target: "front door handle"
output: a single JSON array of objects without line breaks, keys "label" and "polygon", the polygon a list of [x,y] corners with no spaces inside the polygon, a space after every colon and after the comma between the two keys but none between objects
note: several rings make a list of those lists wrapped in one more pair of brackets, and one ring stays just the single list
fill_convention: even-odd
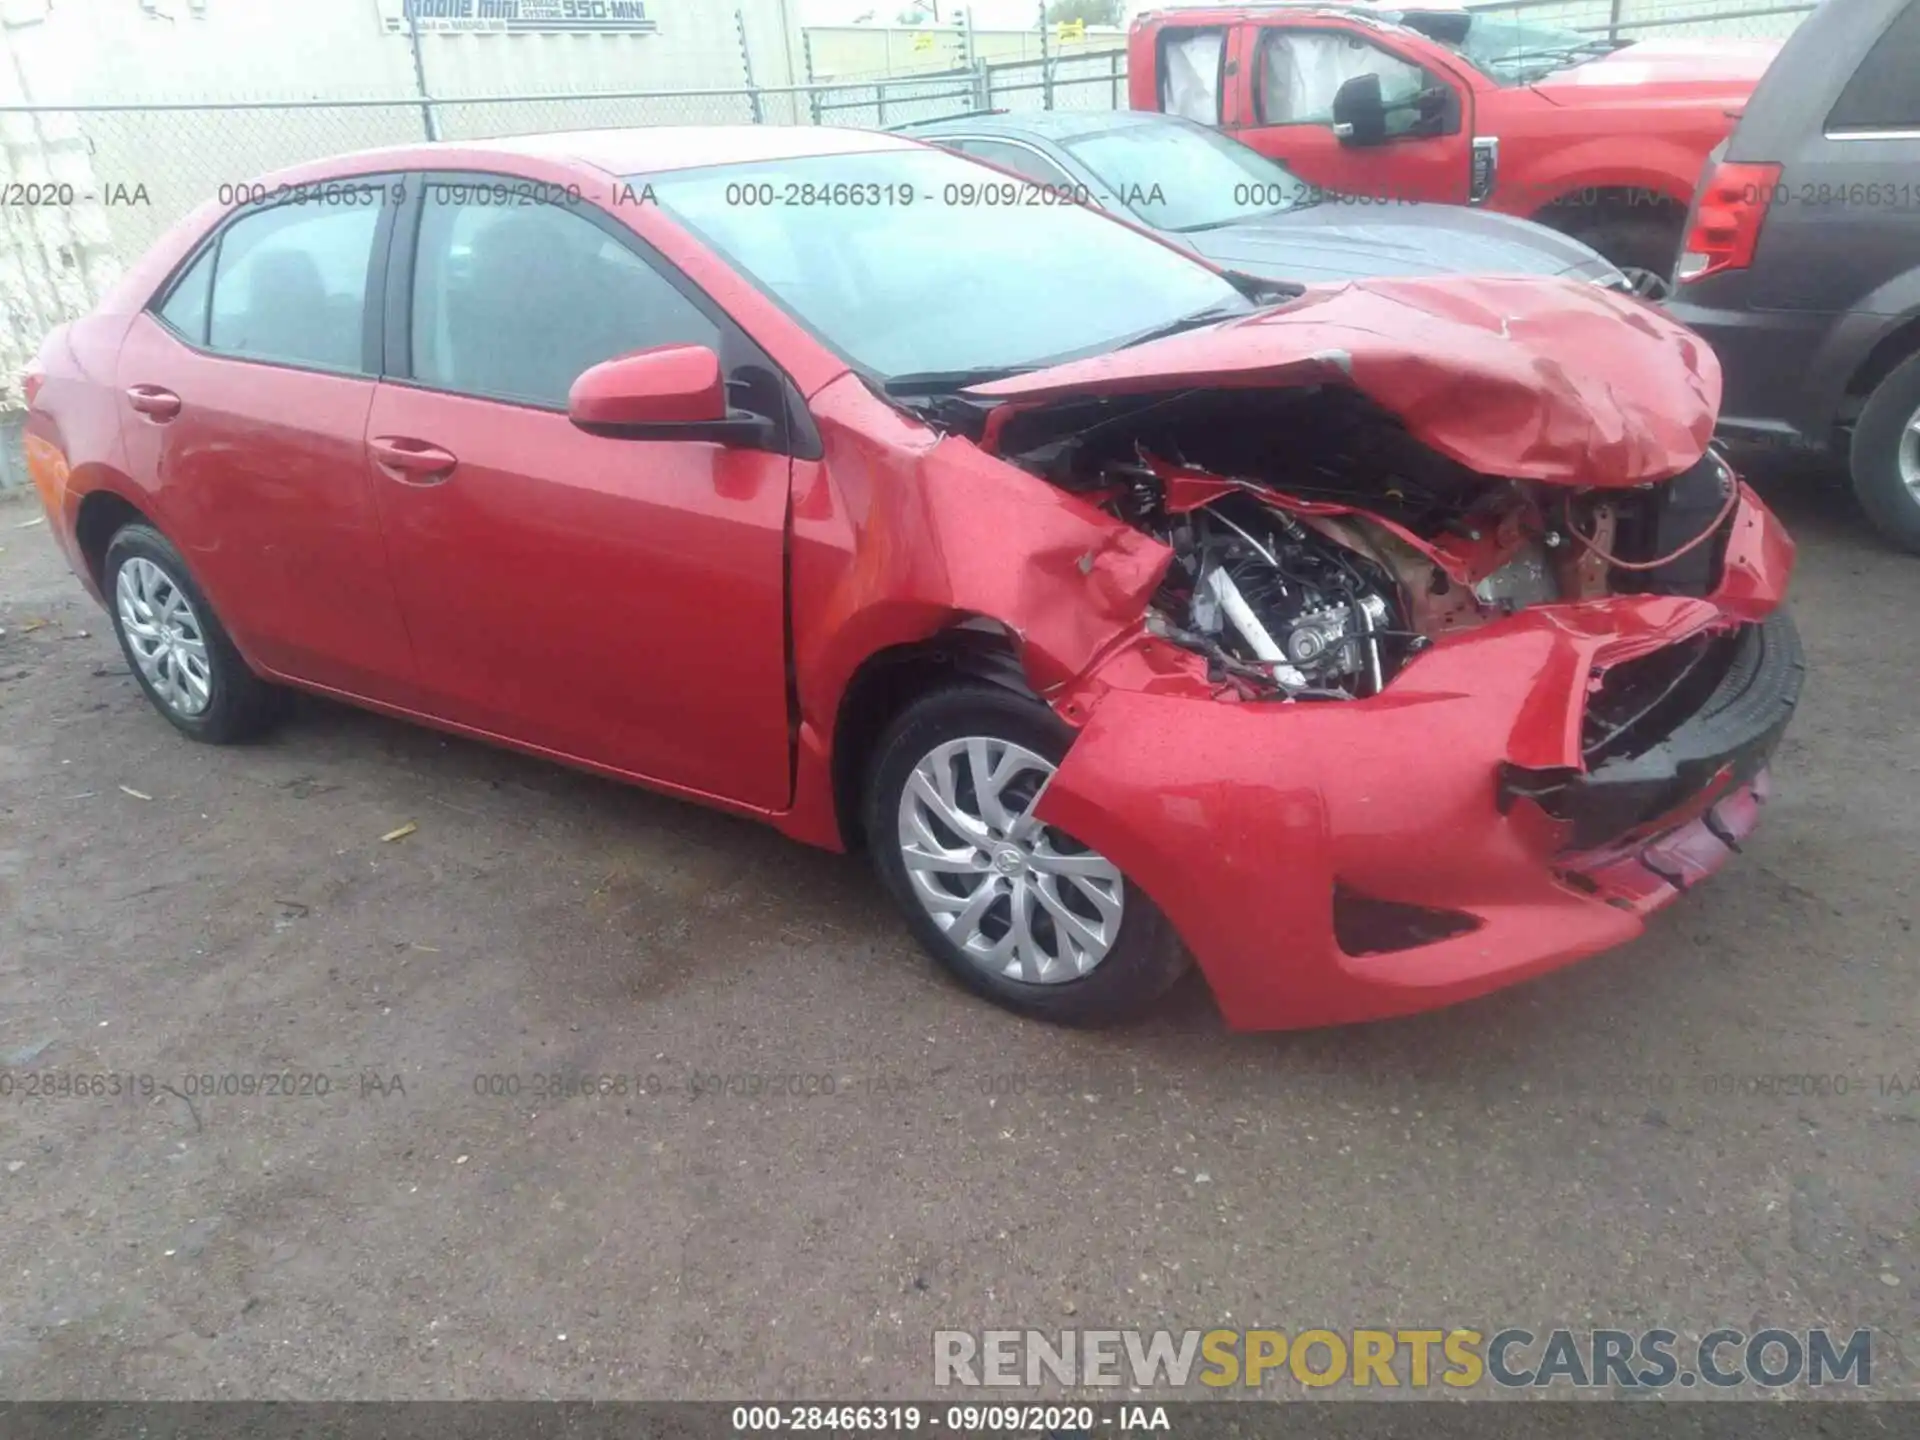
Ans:
[{"label": "front door handle", "polygon": [[176,394],[161,387],[149,385],[133,385],[126,392],[131,407],[137,412],[143,414],[160,423],[164,423],[173,419],[180,413],[182,402]]},{"label": "front door handle", "polygon": [[448,451],[411,437],[379,436],[368,440],[368,447],[382,471],[401,483],[424,485],[441,483],[450,476],[457,465],[457,457]]}]

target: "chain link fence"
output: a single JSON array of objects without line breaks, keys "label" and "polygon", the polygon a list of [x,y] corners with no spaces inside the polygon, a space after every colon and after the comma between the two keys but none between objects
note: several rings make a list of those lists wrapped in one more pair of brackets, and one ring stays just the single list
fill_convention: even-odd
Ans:
[{"label": "chain link fence", "polygon": [[1510,17],[1519,23],[1558,27],[1623,39],[1663,40],[1671,38],[1765,40],[1784,39],[1817,5],[1817,0],[1686,0],[1479,0],[1470,0],[1466,7],[1478,13]]},{"label": "chain link fence", "polygon": [[1127,105],[1127,54],[1122,48],[1105,51],[1064,55],[1041,61],[1017,62],[990,66],[987,81],[987,107],[1014,111],[1037,110],[1095,110],[1124,109]]}]

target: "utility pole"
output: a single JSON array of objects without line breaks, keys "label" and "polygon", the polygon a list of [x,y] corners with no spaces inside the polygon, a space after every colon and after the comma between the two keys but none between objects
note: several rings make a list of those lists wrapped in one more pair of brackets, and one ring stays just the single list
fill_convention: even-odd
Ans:
[{"label": "utility pole", "polygon": [[422,101],[421,108],[425,138],[430,142],[439,140],[437,118],[430,100],[424,62],[422,42],[414,0],[402,0],[407,23],[417,87]]}]

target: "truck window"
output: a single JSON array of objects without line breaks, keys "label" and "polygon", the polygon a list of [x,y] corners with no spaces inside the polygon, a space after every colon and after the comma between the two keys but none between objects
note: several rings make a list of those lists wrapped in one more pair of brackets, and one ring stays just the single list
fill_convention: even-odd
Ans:
[{"label": "truck window", "polygon": [[1220,122],[1220,81],[1227,33],[1222,29],[1170,28],[1161,33],[1159,97],[1161,112],[1212,125]]},{"label": "truck window", "polygon": [[1828,133],[1891,131],[1920,132],[1920,0],[1913,0],[1885,31],[1861,63],[1827,119],[1825,128]]},{"label": "truck window", "polygon": [[[1383,99],[1389,107],[1407,102],[1432,84],[1424,69],[1344,32],[1270,28],[1263,32],[1259,53],[1257,97],[1259,119],[1267,125],[1332,124],[1334,97],[1345,82],[1364,74],[1378,75]],[[1410,128],[1418,116],[1411,110],[1389,111],[1389,134]]]}]

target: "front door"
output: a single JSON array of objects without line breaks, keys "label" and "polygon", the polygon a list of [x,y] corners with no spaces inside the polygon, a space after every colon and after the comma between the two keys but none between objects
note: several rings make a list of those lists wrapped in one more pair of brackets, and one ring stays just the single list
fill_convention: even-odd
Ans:
[{"label": "front door", "polygon": [[389,377],[376,389],[366,435],[395,576],[431,711],[448,720],[655,781],[770,810],[788,804],[791,788],[784,632],[784,533],[791,459],[785,454],[702,441],[621,440],[586,434],[566,417],[567,390],[582,371],[615,355],[677,342],[709,345],[720,354],[736,396],[766,388],[767,362],[703,296],[694,298],[621,226],[588,205],[488,203],[487,187],[449,179],[420,186],[420,202],[396,238],[395,281],[411,287],[390,309]]},{"label": "front door", "polygon": [[[1328,21],[1313,26],[1291,23],[1242,24],[1234,31],[1225,99],[1226,130],[1319,188],[1364,201],[1389,204],[1413,201],[1466,202],[1471,180],[1472,92],[1454,77],[1436,72],[1378,37]],[[1378,76],[1388,111],[1388,139],[1368,146],[1347,143],[1334,133],[1334,98],[1344,82],[1367,73]]]}]

